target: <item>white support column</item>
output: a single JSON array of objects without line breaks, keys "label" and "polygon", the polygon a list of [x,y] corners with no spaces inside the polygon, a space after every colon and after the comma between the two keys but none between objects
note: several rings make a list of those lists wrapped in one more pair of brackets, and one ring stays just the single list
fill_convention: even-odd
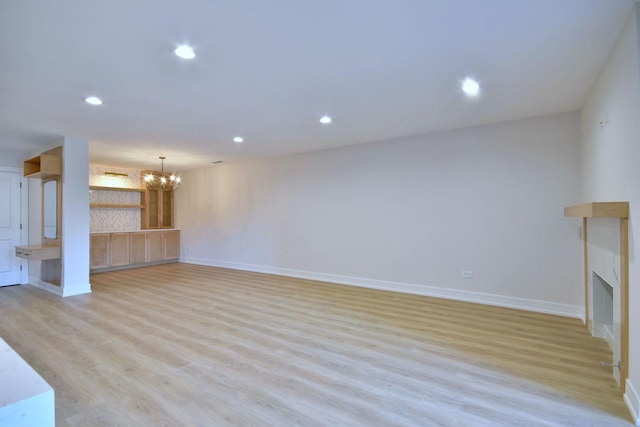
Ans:
[{"label": "white support column", "polygon": [[89,225],[90,221],[89,210],[89,149],[87,140],[71,137],[64,137],[63,151],[62,224],[62,293],[63,297],[92,292],[89,280]]}]

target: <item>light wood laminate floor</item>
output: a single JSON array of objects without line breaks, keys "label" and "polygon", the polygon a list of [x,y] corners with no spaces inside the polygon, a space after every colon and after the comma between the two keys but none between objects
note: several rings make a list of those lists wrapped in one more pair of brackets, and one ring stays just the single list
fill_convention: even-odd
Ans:
[{"label": "light wood laminate floor", "polygon": [[609,370],[598,363],[612,357],[604,340],[592,338],[579,320],[501,308],[187,264],[173,264],[92,275],[93,294],[62,299],[30,286],[0,288],[0,335],[55,388],[57,426],[400,426],[628,426],[633,425]]}]

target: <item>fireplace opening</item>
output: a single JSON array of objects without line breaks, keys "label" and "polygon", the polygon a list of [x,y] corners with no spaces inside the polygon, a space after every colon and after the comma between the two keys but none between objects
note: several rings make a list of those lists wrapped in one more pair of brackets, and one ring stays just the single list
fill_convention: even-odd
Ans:
[{"label": "fireplace opening", "polygon": [[613,352],[614,350],[614,305],[613,288],[609,283],[596,273],[592,271],[593,295],[593,332],[594,336],[600,337],[605,339]]}]

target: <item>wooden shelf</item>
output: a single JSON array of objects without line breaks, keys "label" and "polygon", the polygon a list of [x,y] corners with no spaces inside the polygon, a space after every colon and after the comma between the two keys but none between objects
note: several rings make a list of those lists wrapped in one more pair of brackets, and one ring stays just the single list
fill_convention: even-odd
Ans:
[{"label": "wooden shelf", "polygon": [[136,188],[128,188],[116,187],[94,186],[89,186],[90,190],[112,191],[134,192],[136,192],[141,193],[145,191],[144,189]]},{"label": "wooden shelf", "polygon": [[140,209],[145,207],[144,205],[126,204],[90,204],[90,208],[119,208],[130,209],[128,208],[135,209]]},{"label": "wooden shelf", "polygon": [[593,218],[597,217],[618,218],[629,218],[629,202],[593,202],[585,204],[567,207],[564,210],[564,216],[571,217]]},{"label": "wooden shelf", "polygon": [[[145,206],[142,204],[125,204],[103,203],[93,203],[89,204],[90,208],[98,208],[121,209],[143,209]],[[90,190],[107,191],[130,192],[144,193],[145,189],[135,188],[111,187],[103,186],[89,186]]]},{"label": "wooden shelf", "polygon": [[58,148],[43,153],[39,156],[23,161],[23,167],[24,177],[31,178],[38,178],[43,179],[60,177],[62,172],[61,150]]},{"label": "wooden shelf", "polygon": [[22,258],[32,260],[42,260],[57,259],[61,258],[61,249],[59,245],[51,245],[42,244],[38,245],[16,246],[15,248],[16,252],[16,256]]}]

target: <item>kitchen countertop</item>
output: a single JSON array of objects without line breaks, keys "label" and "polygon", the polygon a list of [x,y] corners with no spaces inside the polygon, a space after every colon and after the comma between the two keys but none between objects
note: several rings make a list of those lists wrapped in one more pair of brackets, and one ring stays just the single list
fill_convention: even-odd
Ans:
[{"label": "kitchen countertop", "polygon": [[55,419],[54,391],[50,385],[12,349],[5,341],[0,338],[0,422],[4,425],[22,425],[55,426]]}]

